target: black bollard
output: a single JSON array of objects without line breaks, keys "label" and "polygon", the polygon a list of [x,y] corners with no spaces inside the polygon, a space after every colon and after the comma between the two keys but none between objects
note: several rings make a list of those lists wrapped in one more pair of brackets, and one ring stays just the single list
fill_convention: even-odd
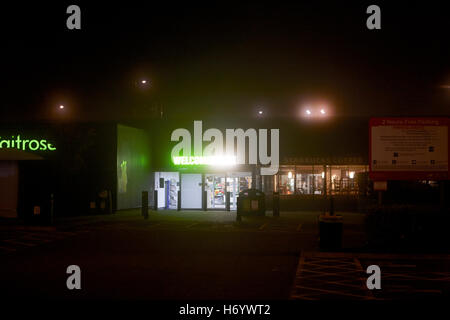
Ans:
[{"label": "black bollard", "polygon": [[202,207],[203,211],[207,211],[207,191],[203,191],[202,203]]},{"label": "black bollard", "polygon": [[54,221],[54,195],[52,192],[50,199],[50,224],[53,225]]},{"label": "black bollard", "polygon": [[330,215],[333,216],[334,214],[334,199],[331,195],[330,200]]},{"label": "black bollard", "polygon": [[181,191],[178,191],[178,195],[177,206],[177,211],[180,211],[181,209]]},{"label": "black bollard", "polygon": [[156,211],[158,210],[158,190],[154,190],[154,199],[153,210]]},{"label": "black bollard", "polygon": [[142,216],[144,216],[144,219],[148,219],[148,191],[142,191],[142,206],[141,208]]},{"label": "black bollard", "polygon": [[230,211],[230,204],[231,192],[226,192],[226,211]]},{"label": "black bollard", "polygon": [[280,203],[279,192],[273,192],[273,216],[275,217],[279,217],[280,213]]},{"label": "black bollard", "polygon": [[240,197],[238,197],[237,200],[237,204],[236,208],[237,206],[236,215],[236,221],[240,223],[242,221],[241,212],[241,206]]}]

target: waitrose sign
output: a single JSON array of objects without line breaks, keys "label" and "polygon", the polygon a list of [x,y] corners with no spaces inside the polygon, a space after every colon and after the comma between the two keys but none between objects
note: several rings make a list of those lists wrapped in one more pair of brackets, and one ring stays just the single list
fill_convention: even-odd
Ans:
[{"label": "waitrose sign", "polygon": [[19,135],[15,136],[5,137],[0,136],[0,149],[17,149],[26,151],[29,150],[34,151],[38,150],[45,151],[55,151],[56,149],[53,144],[44,139],[29,138],[25,139]]}]

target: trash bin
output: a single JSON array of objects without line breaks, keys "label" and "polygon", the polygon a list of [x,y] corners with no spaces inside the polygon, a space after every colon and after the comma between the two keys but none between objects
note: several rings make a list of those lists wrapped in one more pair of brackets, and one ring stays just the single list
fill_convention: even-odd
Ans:
[{"label": "trash bin", "polygon": [[255,189],[248,189],[240,192],[237,203],[237,211],[238,215],[245,216],[264,216],[266,208],[265,207],[265,195],[262,191]]},{"label": "trash bin", "polygon": [[327,213],[319,216],[319,229],[320,245],[320,249],[331,251],[336,251],[342,249],[343,220],[341,215],[331,215]]}]

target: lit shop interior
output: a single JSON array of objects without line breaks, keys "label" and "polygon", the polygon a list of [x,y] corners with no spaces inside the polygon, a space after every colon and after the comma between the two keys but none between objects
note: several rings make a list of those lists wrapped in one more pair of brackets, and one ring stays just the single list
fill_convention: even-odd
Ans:
[{"label": "lit shop interior", "polygon": [[278,190],[283,195],[299,194],[314,195],[322,195],[324,192],[324,184],[326,178],[326,186],[327,194],[336,195],[357,195],[360,193],[361,181],[365,181],[368,170],[368,165],[298,165],[296,166],[281,166],[278,174],[274,176],[274,189]]},{"label": "lit shop interior", "polygon": [[241,190],[252,188],[252,176],[251,172],[229,172],[209,174],[207,173],[190,173],[168,172],[155,172],[155,188],[158,194],[158,209],[177,209],[178,203],[178,191],[181,191],[181,209],[200,209],[203,207],[202,203],[203,197],[206,197],[206,209],[211,210],[217,209],[222,210],[226,210],[226,193],[230,192],[230,210],[236,210],[237,198]]},{"label": "lit shop interior", "polygon": [[[178,191],[181,191],[181,209],[202,209],[204,205],[207,210],[226,210],[226,194],[230,192],[230,210],[236,210],[238,196],[240,191],[254,187],[258,187],[268,194],[276,190],[282,195],[324,195],[325,179],[327,195],[360,195],[367,179],[368,165],[281,165],[278,174],[265,177],[262,184],[258,184],[251,172],[197,173],[163,172],[155,172],[155,188],[158,194],[158,209],[177,209],[178,203]],[[202,202],[205,197],[207,202]],[[259,181],[260,176],[255,177]]]}]

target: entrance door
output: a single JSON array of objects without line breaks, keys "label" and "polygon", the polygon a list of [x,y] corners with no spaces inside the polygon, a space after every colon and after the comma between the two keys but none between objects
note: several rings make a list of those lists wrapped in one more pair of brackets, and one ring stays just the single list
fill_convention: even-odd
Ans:
[{"label": "entrance door", "polygon": [[248,189],[252,188],[251,177],[251,172],[236,172],[234,173],[227,173],[227,191],[230,192],[230,210],[237,210],[237,199],[239,196],[239,192]]},{"label": "entrance door", "polygon": [[236,210],[237,208],[237,198],[239,195],[239,178],[237,177],[227,177],[227,191],[230,192],[230,210]]},{"label": "entrance door", "polygon": [[225,175],[205,175],[205,182],[206,186],[205,186],[207,201],[207,209],[225,209],[226,205],[226,190]]},{"label": "entrance door", "polygon": [[181,208],[186,209],[201,209],[202,205],[202,179],[201,174],[181,174]]}]

